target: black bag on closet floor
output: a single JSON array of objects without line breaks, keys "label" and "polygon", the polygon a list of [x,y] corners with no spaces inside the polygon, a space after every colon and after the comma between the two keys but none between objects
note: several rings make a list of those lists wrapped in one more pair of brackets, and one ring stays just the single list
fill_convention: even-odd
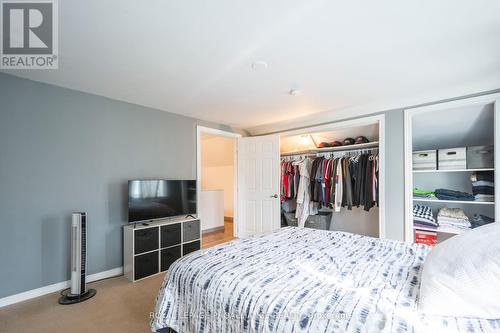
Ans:
[{"label": "black bag on closet floor", "polygon": [[317,215],[310,215],[307,219],[305,223],[305,227],[310,228],[324,230],[330,230],[330,226],[332,217],[332,213],[330,212],[323,212],[319,211]]},{"label": "black bag on closet floor", "polygon": [[288,226],[297,227],[298,225],[298,220],[295,216],[295,213],[286,213],[285,211],[284,216],[286,221],[286,225]]},{"label": "black bag on closet floor", "polygon": [[[305,223],[305,227],[310,228],[324,230],[330,230],[330,226],[332,217],[332,212],[320,212],[316,215],[310,215],[307,219]],[[298,227],[298,221],[295,217],[295,213],[283,213],[286,220],[286,224],[289,226]]]}]

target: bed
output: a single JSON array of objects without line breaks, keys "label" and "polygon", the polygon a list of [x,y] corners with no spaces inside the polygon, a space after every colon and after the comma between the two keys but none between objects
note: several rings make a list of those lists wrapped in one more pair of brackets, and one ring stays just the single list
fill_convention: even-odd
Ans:
[{"label": "bed", "polygon": [[420,283],[420,276],[425,258],[429,250],[427,246],[379,239],[342,232],[334,232],[303,228],[288,227],[269,234],[231,242],[193,253],[180,259],[171,266],[158,295],[155,313],[151,325],[153,331],[159,331],[168,327],[180,333],[189,332],[216,332],[220,333],[239,332],[489,332],[500,331],[500,320],[427,316],[420,315],[416,309]]}]

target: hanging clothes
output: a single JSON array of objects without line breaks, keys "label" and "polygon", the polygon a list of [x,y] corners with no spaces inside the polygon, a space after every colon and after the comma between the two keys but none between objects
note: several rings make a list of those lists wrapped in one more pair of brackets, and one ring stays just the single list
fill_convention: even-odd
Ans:
[{"label": "hanging clothes", "polygon": [[324,157],[319,157],[314,160],[312,168],[311,179],[311,200],[320,204],[323,200],[322,199],[322,188],[323,176],[324,164],[323,166]]},{"label": "hanging clothes", "polygon": [[335,156],[328,158],[321,156],[312,159],[299,157],[293,161],[288,158],[281,161],[280,189],[282,202],[289,200],[296,200],[295,216],[299,227],[304,227],[306,221],[309,216],[318,214],[319,208],[330,208],[339,213],[343,207],[351,211],[353,207],[362,207],[366,212],[379,204],[379,161],[377,153],[355,153],[351,152],[340,156]]},{"label": "hanging clothes", "polygon": [[343,206],[351,211],[353,207],[358,207],[362,206],[365,211],[369,211],[373,207],[379,205],[379,197],[378,193],[379,182],[378,178],[379,174],[379,165],[378,154],[374,153],[361,153],[357,154],[339,157],[326,158],[322,156],[315,158],[311,164],[310,196],[311,202],[316,204],[318,208],[325,207],[333,208],[335,212],[339,212]]},{"label": "hanging clothes", "polygon": [[280,189],[281,200],[282,202],[288,199],[294,199],[297,195],[296,193],[298,188],[298,184],[300,179],[300,173],[299,168],[296,161],[288,161],[282,160],[281,163]]},{"label": "hanging clothes", "polygon": [[363,199],[364,197],[363,203],[364,209],[365,211],[369,211],[373,206],[373,160],[368,157],[367,158],[367,162],[365,170],[365,177],[364,186],[365,184]]},{"label": "hanging clothes", "polygon": [[350,162],[350,158],[344,158],[344,165],[343,169],[344,179],[344,188],[345,194],[343,197],[343,207],[347,206],[348,210],[352,210],[353,195],[352,186],[352,182]]},{"label": "hanging clothes", "polygon": [[341,204],[342,206],[343,192],[343,176],[342,159],[337,159],[337,170],[335,178],[335,193],[334,208],[335,212],[340,212]]},{"label": "hanging clothes", "polygon": [[295,216],[298,220],[298,227],[304,227],[306,220],[310,213],[310,183],[312,163],[310,159],[306,158],[298,164],[299,169],[300,177],[298,185],[297,195],[296,199],[297,205]]}]

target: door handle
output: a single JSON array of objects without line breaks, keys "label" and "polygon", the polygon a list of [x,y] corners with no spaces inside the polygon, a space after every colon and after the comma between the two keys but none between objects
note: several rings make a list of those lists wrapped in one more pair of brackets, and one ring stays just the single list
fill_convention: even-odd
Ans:
[{"label": "door handle", "polygon": [[275,195],[271,195],[270,198],[278,198],[278,194],[273,194]]}]

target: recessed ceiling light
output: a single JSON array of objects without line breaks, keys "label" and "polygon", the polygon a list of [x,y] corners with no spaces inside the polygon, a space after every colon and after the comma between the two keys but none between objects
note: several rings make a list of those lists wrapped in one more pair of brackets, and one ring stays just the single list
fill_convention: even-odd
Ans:
[{"label": "recessed ceiling light", "polygon": [[253,70],[264,70],[268,68],[268,66],[267,62],[263,61],[257,61],[253,63],[252,64],[251,66]]},{"label": "recessed ceiling light", "polygon": [[290,95],[294,96],[298,96],[302,94],[302,90],[298,89],[291,89],[289,92]]}]

